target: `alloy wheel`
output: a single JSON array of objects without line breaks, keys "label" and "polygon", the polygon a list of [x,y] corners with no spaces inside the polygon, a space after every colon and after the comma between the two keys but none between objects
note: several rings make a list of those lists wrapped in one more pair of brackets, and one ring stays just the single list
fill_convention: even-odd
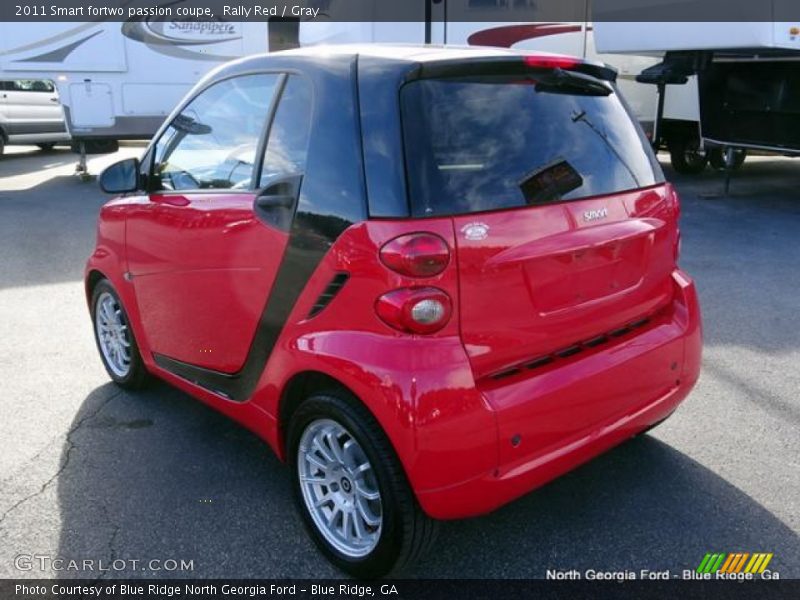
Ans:
[{"label": "alloy wheel", "polygon": [[100,348],[106,363],[110,369],[116,376],[123,378],[127,376],[131,367],[131,339],[130,332],[118,300],[110,292],[103,292],[97,299],[95,311],[95,322],[96,332]]},{"label": "alloy wheel", "polygon": [[351,433],[336,421],[329,419],[318,419],[307,425],[300,439],[297,457],[297,466],[300,486],[304,503],[317,528],[328,542],[339,552],[350,558],[364,557],[374,550],[380,540],[383,518],[381,497],[375,472],[362,447]]}]

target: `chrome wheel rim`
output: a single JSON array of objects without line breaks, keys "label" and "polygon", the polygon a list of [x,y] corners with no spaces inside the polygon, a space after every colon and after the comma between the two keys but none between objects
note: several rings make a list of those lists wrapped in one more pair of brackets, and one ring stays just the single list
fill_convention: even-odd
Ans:
[{"label": "chrome wheel rim", "polygon": [[103,292],[97,299],[95,310],[95,323],[96,333],[100,349],[104,359],[109,368],[117,377],[124,378],[129,373],[131,366],[131,342],[130,333],[119,303],[113,295],[108,292]]},{"label": "chrome wheel rim", "polygon": [[320,419],[312,422],[305,428],[299,443],[297,466],[302,495],[305,505],[317,528],[327,541],[337,550],[348,557],[357,558],[368,555],[378,544],[382,528],[382,505],[376,474],[363,449],[353,435],[337,422],[329,419]]}]

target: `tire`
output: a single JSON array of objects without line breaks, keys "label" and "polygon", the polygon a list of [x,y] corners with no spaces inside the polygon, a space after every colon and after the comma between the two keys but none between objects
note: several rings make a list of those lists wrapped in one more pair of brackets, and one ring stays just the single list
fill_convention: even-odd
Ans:
[{"label": "tire", "polygon": [[[129,325],[130,321],[118,295],[108,280],[102,279],[96,285],[92,293],[91,306],[91,315],[96,345],[105,369],[112,380],[118,385],[126,389],[140,389],[150,382],[150,377],[141,358],[133,332]],[[120,354],[113,351],[115,347]],[[111,337],[110,341],[103,341]],[[124,343],[128,344],[126,349]]]},{"label": "tire", "polygon": [[[438,523],[425,515],[419,506],[390,443],[374,417],[357,400],[339,391],[312,395],[297,408],[289,422],[287,440],[288,463],[291,469],[294,497],[307,531],[323,554],[338,568],[354,577],[370,579],[396,573],[423,554],[432,546],[438,531]],[[356,539],[349,542],[340,534],[346,529]],[[328,498],[318,508],[314,508],[314,501]],[[332,514],[333,527],[323,523]],[[306,482],[308,478],[316,479],[318,483]],[[345,514],[351,511],[347,521]]]},{"label": "tire", "polygon": [[55,143],[41,143],[36,145],[44,152],[47,152],[52,151],[55,146]]},{"label": "tire", "polygon": [[[725,161],[724,152],[722,148],[716,147],[709,150],[709,160],[711,167],[717,170],[724,170],[726,166]],[[732,170],[738,170],[743,164],[747,156],[747,150],[743,148],[734,149],[733,163],[731,166]]]},{"label": "tire", "polygon": [[699,140],[688,138],[681,138],[679,139],[671,140],[668,145],[670,153],[672,167],[679,173],[684,174],[699,174],[705,169],[708,162],[708,156],[706,152],[699,150]]},{"label": "tire", "polygon": [[5,146],[5,139],[2,131],[0,129],[0,156],[2,156],[4,152]]}]

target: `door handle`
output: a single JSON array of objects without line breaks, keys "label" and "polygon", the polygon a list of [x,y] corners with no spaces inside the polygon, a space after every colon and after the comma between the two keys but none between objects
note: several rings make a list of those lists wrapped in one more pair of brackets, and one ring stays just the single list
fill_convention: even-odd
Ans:
[{"label": "door handle", "polygon": [[292,208],[295,202],[295,196],[284,194],[266,194],[257,197],[255,203],[260,208],[268,210],[274,208],[287,209]]},{"label": "door handle", "polygon": [[190,201],[186,196],[179,194],[152,194],[149,199],[153,204],[177,207],[185,207],[190,205]]},{"label": "door handle", "polygon": [[302,180],[302,174],[292,174],[275,178],[268,182],[266,187],[258,191],[253,206],[257,217],[263,222],[284,231],[289,231],[293,219],[295,207],[298,203],[300,187]]},{"label": "door handle", "polygon": [[58,102],[58,98],[50,98],[50,101],[56,103]]}]

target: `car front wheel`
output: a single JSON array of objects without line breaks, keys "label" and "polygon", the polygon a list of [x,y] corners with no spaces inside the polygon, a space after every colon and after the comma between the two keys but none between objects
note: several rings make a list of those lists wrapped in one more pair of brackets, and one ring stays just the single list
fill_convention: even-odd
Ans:
[{"label": "car front wheel", "polygon": [[300,405],[290,421],[287,442],[296,501],[306,527],[316,544],[331,562],[344,571],[358,578],[373,578],[395,573],[426,551],[433,543],[439,524],[425,515],[419,506],[388,440],[371,414],[354,399],[343,393],[313,395]]},{"label": "car front wheel", "polygon": [[130,389],[142,388],[149,380],[149,376],[143,363],[127,314],[117,293],[107,279],[102,279],[95,287],[92,294],[91,311],[95,339],[104,367],[113,381],[122,387]]}]

